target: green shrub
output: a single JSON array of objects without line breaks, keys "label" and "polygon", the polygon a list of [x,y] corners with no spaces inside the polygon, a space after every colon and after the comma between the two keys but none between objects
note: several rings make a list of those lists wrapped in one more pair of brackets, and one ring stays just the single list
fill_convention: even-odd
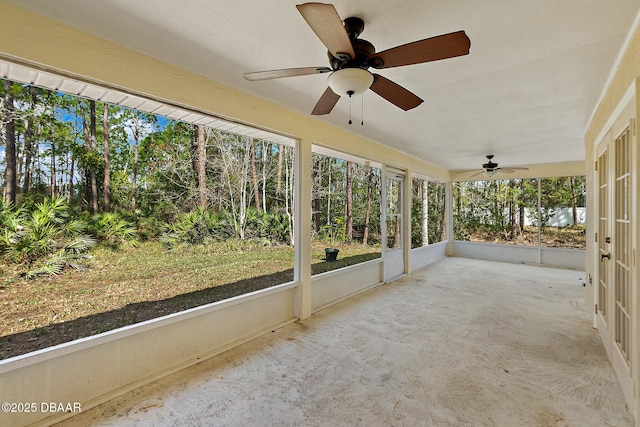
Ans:
[{"label": "green shrub", "polygon": [[123,218],[117,213],[108,212],[94,215],[89,222],[89,231],[100,240],[114,245],[118,245],[124,243],[137,244],[137,228],[131,223]]},{"label": "green shrub", "polygon": [[248,208],[246,221],[245,234],[246,238],[250,239],[259,244],[266,245],[277,243],[290,243],[290,229],[289,220],[285,212],[261,212],[254,208]]},{"label": "green shrub", "polygon": [[198,207],[195,211],[184,213],[178,216],[175,222],[171,224],[167,224],[163,227],[163,231],[159,239],[165,246],[172,249],[185,244],[203,244],[210,240],[226,240],[234,235],[233,227],[228,220],[227,215],[223,212],[217,212],[213,213]]},{"label": "green shrub", "polygon": [[49,274],[59,274],[65,267],[80,268],[82,260],[88,258],[84,253],[95,243],[95,239],[86,233],[87,227],[86,222],[71,218],[67,199],[60,197],[45,198],[41,203],[27,204],[20,208],[3,205],[0,212],[3,230],[0,239],[0,256],[4,261],[19,265],[24,275],[28,278]]}]

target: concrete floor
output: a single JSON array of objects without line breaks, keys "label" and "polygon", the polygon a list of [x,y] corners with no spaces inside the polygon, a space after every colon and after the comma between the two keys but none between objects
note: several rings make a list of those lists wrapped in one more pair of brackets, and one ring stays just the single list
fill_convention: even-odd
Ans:
[{"label": "concrete floor", "polygon": [[584,304],[583,272],[456,258],[447,258],[390,284],[376,288],[315,314],[311,319],[292,324],[190,368],[143,387],[61,423],[66,426],[502,426],[633,426],[633,418],[626,410],[622,393]]}]

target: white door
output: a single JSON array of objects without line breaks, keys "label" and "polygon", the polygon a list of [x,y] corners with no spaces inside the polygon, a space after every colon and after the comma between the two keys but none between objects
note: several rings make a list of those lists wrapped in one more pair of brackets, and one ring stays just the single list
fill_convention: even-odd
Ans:
[{"label": "white door", "polygon": [[635,313],[637,297],[635,286],[636,280],[633,268],[634,234],[636,230],[633,206],[635,199],[633,195],[634,186],[632,164],[633,145],[635,141],[633,126],[635,111],[631,103],[598,146],[597,179],[598,234],[597,238],[598,256],[597,263],[598,275],[596,298],[597,308],[596,325],[621,385],[625,397],[630,408],[634,407],[635,396],[633,375],[637,368],[636,359],[637,343],[635,339],[636,328],[634,323],[638,313]]},{"label": "white door", "polygon": [[393,279],[403,274],[405,265],[404,258],[403,242],[404,238],[403,233],[403,205],[404,175],[400,173],[387,170],[385,182],[385,204],[384,215],[386,224],[383,254],[384,262],[384,278],[385,282]]},{"label": "white door", "polygon": [[611,357],[611,327],[610,280],[611,236],[610,215],[611,199],[609,162],[610,154],[610,134],[598,148],[597,174],[598,222],[597,226],[598,264],[596,303],[596,326],[600,334],[607,353]]}]

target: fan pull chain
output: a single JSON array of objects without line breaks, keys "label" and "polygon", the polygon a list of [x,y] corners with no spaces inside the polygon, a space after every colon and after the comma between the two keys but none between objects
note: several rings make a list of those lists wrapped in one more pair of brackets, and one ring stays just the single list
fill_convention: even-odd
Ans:
[{"label": "fan pull chain", "polygon": [[361,106],[361,126],[365,125],[364,124],[364,120],[363,122],[364,116],[364,92],[361,96],[362,105]]},{"label": "fan pull chain", "polygon": [[354,93],[354,91],[350,90],[346,92],[349,96],[350,104],[350,118],[348,123],[351,125],[352,123],[352,96]]}]

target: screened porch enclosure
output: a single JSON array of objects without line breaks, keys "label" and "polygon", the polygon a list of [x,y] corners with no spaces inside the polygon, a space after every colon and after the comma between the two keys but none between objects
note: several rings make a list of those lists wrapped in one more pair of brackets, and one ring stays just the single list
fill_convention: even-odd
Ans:
[{"label": "screened porch enclosure", "polygon": [[[231,171],[243,168],[232,161],[253,150],[257,171],[245,170],[246,185],[261,189],[238,197],[249,205],[270,208],[263,195],[280,194],[280,220],[263,230],[282,230],[279,249],[286,248],[285,273],[266,286],[144,318],[0,360],[0,402],[79,402],[84,413],[74,420],[73,413],[0,413],[0,424],[15,425],[98,422],[106,410],[134,423],[148,409],[156,421],[170,423],[199,416],[220,421],[221,399],[214,411],[179,412],[175,420],[157,408],[172,409],[181,403],[203,403],[171,387],[176,378],[188,374],[211,397],[217,392],[232,394],[239,383],[250,384],[263,411],[252,411],[241,398],[228,406],[229,422],[280,421],[281,410],[292,413],[291,423],[303,423],[310,416],[331,417],[345,423],[410,423],[419,421],[515,424],[520,420],[550,424],[563,421],[579,425],[597,420],[631,426],[640,409],[640,380],[638,264],[639,154],[636,135],[640,40],[637,18],[626,38],[621,27],[618,36],[599,46],[603,51],[625,40],[599,98],[593,93],[593,113],[581,111],[588,126],[584,131],[584,159],[559,163],[513,164],[529,168],[498,179],[473,178],[433,162],[440,154],[428,143],[418,156],[400,148],[416,148],[405,140],[393,141],[394,129],[377,120],[361,133],[306,113],[303,108],[271,100],[268,88],[254,93],[181,64],[167,62],[97,36],[10,1],[0,0],[0,10],[8,16],[0,31],[0,78],[19,84],[66,93],[102,107],[118,106],[186,125],[194,143],[202,126],[205,136],[224,132],[241,143],[237,151],[216,149]],[[264,387],[254,387],[245,373],[266,360],[276,371],[263,370]],[[467,124],[464,120],[441,127],[439,135],[416,134],[416,141],[441,136]],[[350,385],[363,382],[358,406],[347,408]],[[268,259],[255,258],[250,270],[265,276]],[[462,98],[448,97],[441,107],[464,110]],[[547,57],[538,68],[561,70],[563,63]],[[552,139],[529,132],[529,149]],[[415,368],[440,376],[435,389]],[[282,184],[278,193],[275,167],[282,152]],[[526,131],[525,121],[511,120],[508,132]],[[478,100],[491,92],[492,85],[467,93]],[[339,250],[336,263],[327,259],[325,250]],[[469,147],[459,158],[483,157]],[[572,95],[583,95],[576,80],[569,87]],[[529,96],[560,81],[538,88],[532,80]],[[512,406],[510,397],[519,395],[524,404]],[[201,268],[215,271],[214,257]],[[132,400],[131,390],[146,397],[143,401]],[[563,140],[554,141],[554,149],[563,150]],[[445,92],[441,85],[433,90],[434,97]],[[436,104],[424,115],[440,113]],[[202,196],[194,191],[190,204]],[[484,369],[476,378],[474,365]],[[468,305],[458,311],[458,299]],[[293,377],[297,365],[303,377]],[[469,403],[458,412],[459,401]]]},{"label": "screened porch enclosure", "polygon": [[[21,381],[25,376],[56,375],[60,362],[73,364],[79,373],[77,379],[68,379],[73,386],[66,391],[69,395],[81,389],[88,398],[86,406],[97,404],[120,392],[222,352],[245,341],[310,315],[386,282],[392,281],[445,257],[462,253],[458,242],[450,238],[455,235],[452,184],[441,174],[388,165],[367,150],[367,155],[361,156],[316,144],[305,147],[304,141],[228,121],[185,107],[175,106],[81,80],[71,79],[21,65],[3,62],[3,77],[14,81],[44,85],[55,91],[68,90],[104,103],[108,102],[156,115],[163,114],[167,119],[215,130],[277,147],[288,147],[291,151],[291,173],[286,180],[291,221],[292,257],[291,279],[263,290],[232,296],[226,299],[136,323],[9,359],[3,364],[8,378]],[[367,256],[339,257],[338,262],[317,262],[313,242],[318,240],[331,248],[339,241],[351,241],[374,249]],[[83,376],[89,376],[100,362],[127,373],[118,379],[113,378],[88,387],[76,383]],[[149,346],[162,350],[162,356],[143,366],[136,362]],[[482,244],[481,258],[501,258],[501,245]],[[509,261],[543,264],[542,258],[528,260],[516,257]],[[356,220],[346,229],[343,219],[351,216]],[[360,189],[354,203],[350,194],[352,188]],[[208,332],[206,340],[198,333],[204,326]],[[582,251],[569,251],[579,260]],[[564,267],[581,268],[577,261]],[[551,265],[558,265],[558,258],[554,257]],[[306,223],[304,215],[312,221]]]}]

